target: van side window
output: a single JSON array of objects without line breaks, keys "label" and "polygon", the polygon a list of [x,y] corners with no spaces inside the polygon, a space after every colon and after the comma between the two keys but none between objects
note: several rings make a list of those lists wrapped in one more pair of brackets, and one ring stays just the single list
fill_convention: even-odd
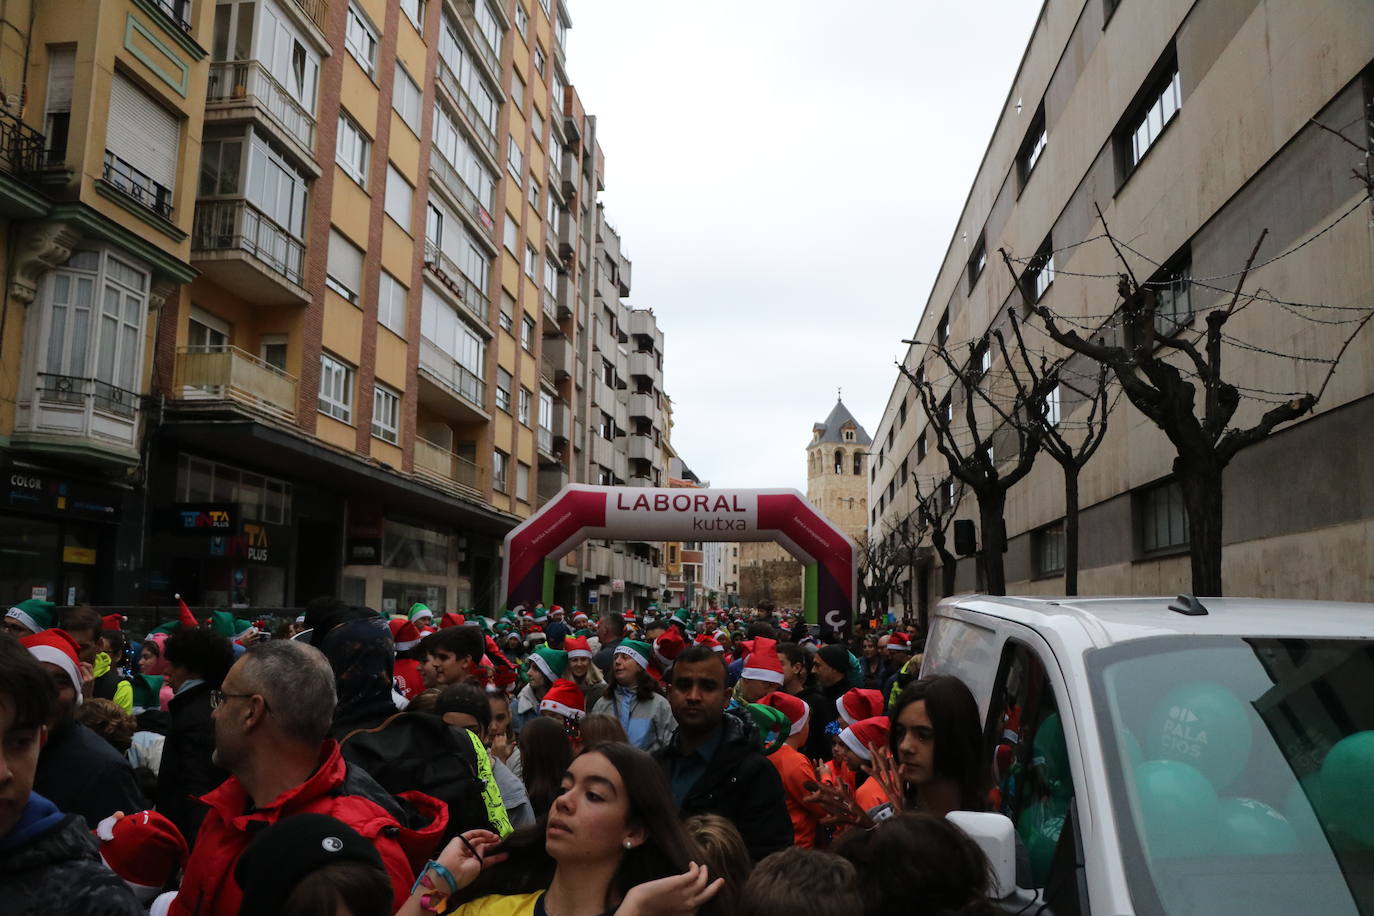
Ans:
[{"label": "van side window", "polygon": [[1074,793],[1064,732],[1054,692],[1043,665],[1035,652],[1025,645],[1010,639],[1004,648],[991,700],[985,734],[992,758],[995,785],[991,808],[1011,818],[1029,856],[1034,888],[1045,886]]}]

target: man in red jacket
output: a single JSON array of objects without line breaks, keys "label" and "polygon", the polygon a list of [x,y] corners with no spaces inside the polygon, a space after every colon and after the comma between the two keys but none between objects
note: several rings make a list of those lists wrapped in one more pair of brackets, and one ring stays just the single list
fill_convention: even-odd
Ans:
[{"label": "man in red jacket", "polygon": [[347,766],[335,741],[325,740],[336,704],[335,677],[325,657],[315,648],[297,641],[275,641],[252,647],[232,668],[212,697],[216,763],[229,771],[232,777],[200,799],[208,808],[171,912],[175,916],[237,916],[243,895],[233,876],[236,862],[258,832],[286,817],[304,812],[327,814],[350,826],[375,846],[392,881],[397,909],[406,901],[416,870],[435,850],[447,823],[447,810],[441,801],[414,791],[393,799],[365,771]]}]

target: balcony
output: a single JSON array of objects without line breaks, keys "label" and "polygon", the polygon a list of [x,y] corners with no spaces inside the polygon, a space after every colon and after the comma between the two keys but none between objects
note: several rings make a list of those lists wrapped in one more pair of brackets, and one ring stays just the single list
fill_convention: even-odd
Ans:
[{"label": "balcony", "polygon": [[607,412],[611,411],[617,402],[613,389],[606,385],[603,379],[598,375],[592,379],[591,396],[592,403]]},{"label": "balcony", "polygon": [[568,431],[570,420],[570,408],[568,404],[560,399],[554,399],[552,416],[548,425],[552,433],[555,443],[566,442],[568,438]]},{"label": "balcony", "polygon": [[425,439],[417,437],[414,444],[414,472],[441,484],[462,489],[474,495],[480,495],[485,492],[485,477],[480,467],[474,462]]},{"label": "balcony", "polygon": [[654,423],[658,423],[658,409],[654,395],[650,394],[634,393],[628,398],[628,415],[632,418],[642,418]]},{"label": "balcony", "polygon": [[539,452],[548,457],[556,457],[554,446],[554,438],[552,428],[541,426],[536,429],[536,445]]},{"label": "balcony", "polygon": [[327,0],[293,0],[295,6],[302,10],[311,21],[321,30],[325,30],[329,6]]},{"label": "balcony", "polygon": [[487,40],[486,36],[478,26],[476,20],[476,11],[474,7],[474,0],[458,0],[458,5],[463,23],[466,27],[478,54],[490,69],[491,74],[498,76],[501,72],[499,48],[493,48]]},{"label": "balcony", "polygon": [[292,421],[296,417],[298,385],[296,378],[245,351],[232,347],[186,347],[178,350],[173,375],[174,399],[183,402],[183,406],[244,408],[253,413],[263,414],[282,420]]},{"label": "balcony", "polygon": [[201,200],[196,207],[191,241],[193,266],[222,288],[232,291],[247,302],[258,305],[301,305],[309,302],[309,294],[302,288],[305,245],[247,200]]},{"label": "balcony", "polygon": [[556,304],[559,320],[570,318],[573,314],[573,303],[575,286],[569,273],[564,272],[559,274]]},{"label": "balcony", "polygon": [[273,77],[262,63],[256,60],[214,61],[210,66],[206,100],[206,123],[250,121],[263,125],[315,178],[321,174],[313,156],[316,123],[312,114]]},{"label": "balcony", "polygon": [[545,376],[558,383],[571,376],[573,369],[573,361],[574,355],[571,341],[565,336],[560,334],[555,336],[547,336],[543,338],[542,355],[542,361]]},{"label": "balcony", "polygon": [[646,476],[641,476],[631,475],[628,480],[628,486],[635,487],[649,488],[654,486],[652,479]]},{"label": "balcony", "polygon": [[39,373],[33,388],[20,392],[12,440],[13,447],[69,452],[85,452],[100,459],[121,464],[137,464],[139,460],[139,437],[142,403],[142,395],[97,379]]},{"label": "balcony", "polygon": [[591,446],[592,460],[602,467],[613,470],[617,453],[614,443],[599,435],[594,435],[591,439]]},{"label": "balcony", "polygon": [[30,183],[36,183],[36,177],[45,165],[45,149],[46,141],[44,135],[26,124],[15,114],[0,109],[0,170],[25,180]]},{"label": "balcony", "polygon": [[472,217],[478,227],[489,237],[494,229],[494,222],[488,208],[468,186],[454,166],[436,149],[430,158],[432,176],[442,192],[446,192],[458,209],[464,214]]},{"label": "balcony", "polygon": [[542,464],[538,470],[537,490],[539,502],[542,505],[557,496],[569,482],[569,471],[563,464]]},{"label": "balcony", "polygon": [[561,183],[560,190],[565,200],[572,198],[576,194],[578,181],[578,158],[570,151],[565,151],[562,157],[560,173]]},{"label": "balcony", "polygon": [[192,4],[191,0],[147,0],[151,5],[170,20],[173,26],[188,35],[192,34],[191,10]]},{"label": "balcony", "polygon": [[482,327],[490,330],[490,303],[486,294],[462,272],[459,266],[432,241],[427,239],[425,243],[425,267],[433,276],[461,302],[470,316],[479,321]]},{"label": "balcony", "polygon": [[164,219],[170,219],[173,207],[172,191],[110,151],[106,149],[101,179],[104,184]]},{"label": "balcony", "polygon": [[443,87],[462,113],[468,125],[478,140],[487,150],[494,160],[500,161],[499,150],[494,132],[478,114],[478,110],[450,67],[441,57],[438,64],[439,83]]},{"label": "balcony", "polygon": [[419,365],[420,399],[440,415],[448,419],[463,422],[483,421],[490,419],[485,410],[485,381],[461,364],[430,340],[422,337],[420,344]]},{"label": "balcony", "polygon": [[652,462],[656,462],[658,458],[658,447],[651,436],[643,435],[632,435],[628,437],[627,455],[630,460],[640,460]]},{"label": "balcony", "polygon": [[653,379],[657,379],[659,373],[657,360],[654,353],[637,351],[629,355],[629,374],[633,377],[639,377]]}]

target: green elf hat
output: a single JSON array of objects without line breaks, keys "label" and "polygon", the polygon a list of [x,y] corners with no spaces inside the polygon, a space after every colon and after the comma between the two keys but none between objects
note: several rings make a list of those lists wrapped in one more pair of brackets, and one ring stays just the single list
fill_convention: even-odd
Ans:
[{"label": "green elf hat", "polygon": [[593,631],[591,629],[583,627],[575,631],[573,635],[580,638],[587,638],[593,635]]},{"label": "green elf hat", "polygon": [[160,693],[164,680],[163,676],[140,674],[134,676],[132,680],[132,704],[135,709],[153,710],[160,708]]},{"label": "green elf hat", "polygon": [[212,611],[211,616],[211,628],[216,634],[232,640],[246,630],[252,627],[251,621],[234,618],[233,611]]},{"label": "green elf hat", "polygon": [[551,649],[544,646],[535,647],[533,652],[529,657],[529,662],[540,670],[550,682],[563,678],[568,666],[568,656],[565,651]]},{"label": "green elf hat", "polygon": [[411,607],[408,613],[409,620],[419,626],[418,618],[428,617],[432,623],[434,616],[432,610],[422,603],[416,602]]},{"label": "green elf hat", "polygon": [[766,757],[782,747],[790,735],[791,723],[787,715],[778,709],[765,705],[754,703],[746,706],[762,745],[762,751]]},{"label": "green elf hat", "polygon": [[56,622],[54,615],[54,603],[32,598],[21,602],[9,608],[5,615],[6,619],[12,619],[17,621],[32,633],[37,633],[55,626]]},{"label": "green elf hat", "polygon": [[489,636],[494,635],[493,624],[495,623],[491,619],[480,615],[466,615],[469,622],[475,621],[482,633]]},{"label": "green elf hat", "polygon": [[626,655],[641,666],[646,672],[653,670],[653,664],[654,658],[652,646],[648,642],[632,639],[625,639],[614,650],[614,655]]}]

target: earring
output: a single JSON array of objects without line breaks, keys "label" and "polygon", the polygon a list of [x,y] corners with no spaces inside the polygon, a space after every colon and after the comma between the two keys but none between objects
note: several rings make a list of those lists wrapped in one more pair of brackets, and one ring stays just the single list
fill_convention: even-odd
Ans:
[{"label": "earring", "polygon": [[624,849],[628,850],[632,849],[634,845],[631,841],[627,840],[623,843]]}]

